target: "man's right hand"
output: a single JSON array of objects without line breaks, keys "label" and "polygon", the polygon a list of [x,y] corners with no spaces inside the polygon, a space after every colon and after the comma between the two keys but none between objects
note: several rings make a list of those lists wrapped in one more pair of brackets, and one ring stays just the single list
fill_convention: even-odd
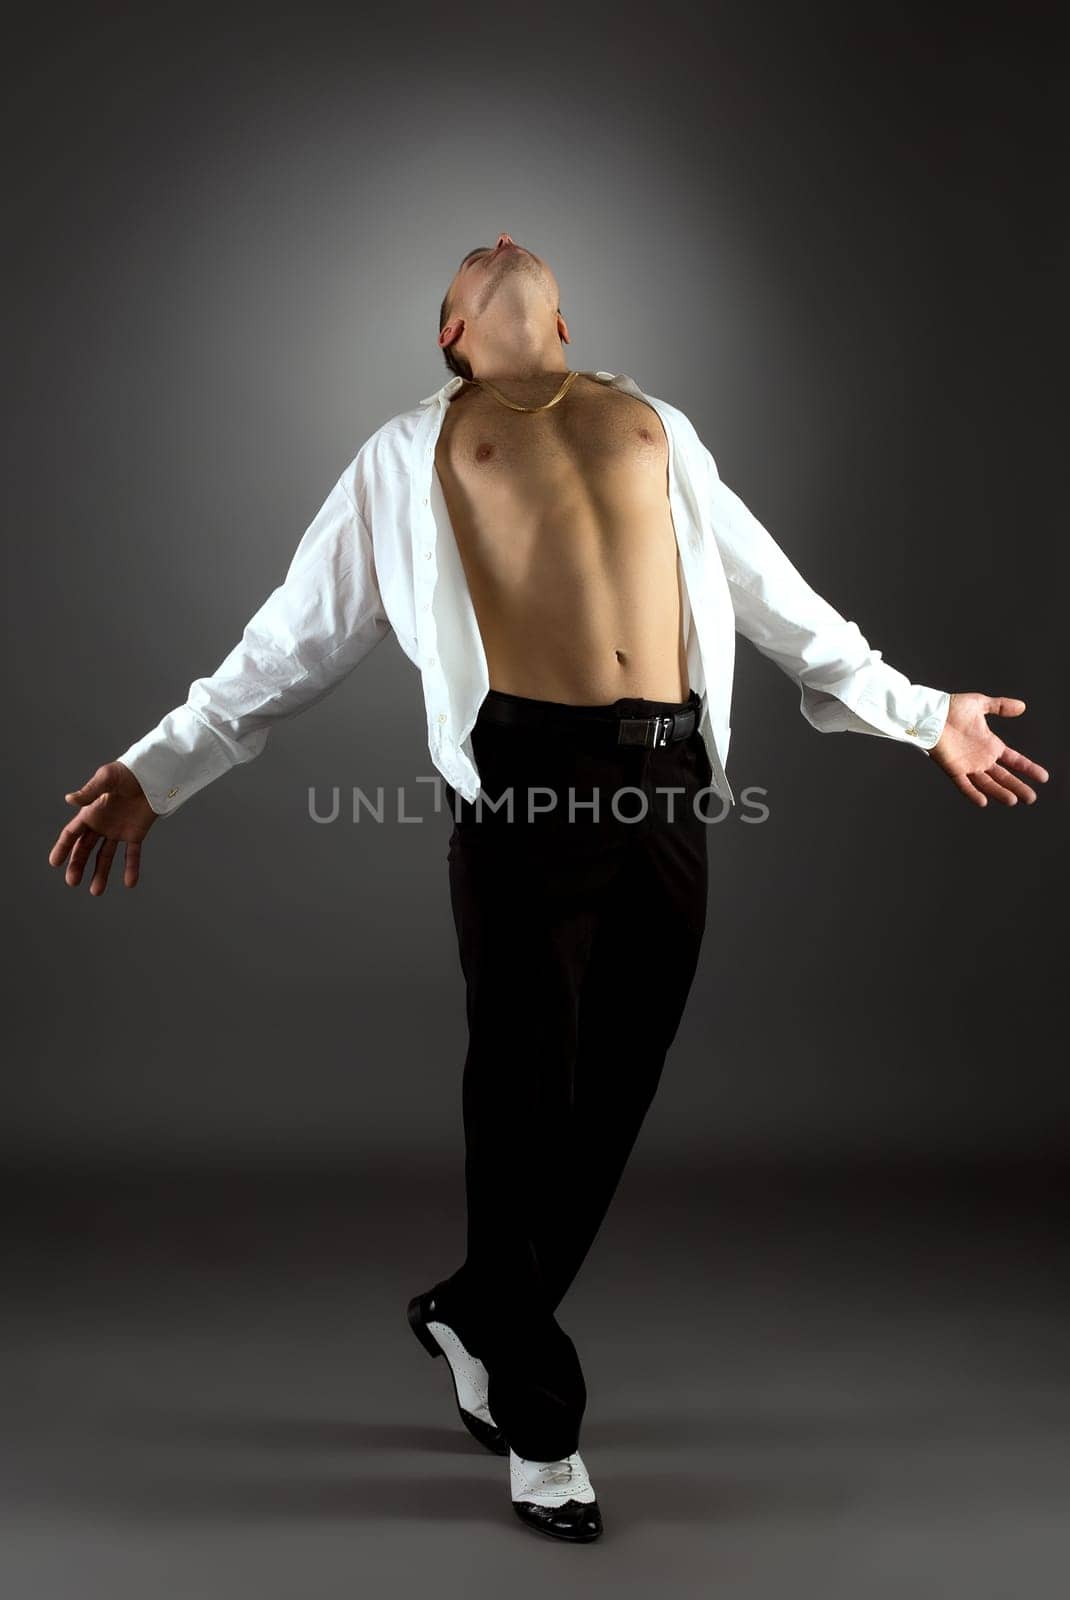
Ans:
[{"label": "man's right hand", "polygon": [[57,867],[67,862],[65,881],[72,888],[80,885],[87,862],[99,842],[100,846],[89,888],[92,896],[105,892],[111,867],[119,843],[123,842],[125,859],[123,881],[128,889],[138,883],[141,842],[159,815],[152,809],[133,771],[117,760],[100,767],[83,787],[63,796],[67,802],[79,808],[76,814],[62,829],[49,854],[49,864]]}]

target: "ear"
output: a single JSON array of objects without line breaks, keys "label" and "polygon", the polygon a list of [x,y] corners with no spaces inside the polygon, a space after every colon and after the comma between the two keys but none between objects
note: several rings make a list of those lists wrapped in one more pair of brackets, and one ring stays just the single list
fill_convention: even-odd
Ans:
[{"label": "ear", "polygon": [[558,312],[556,321],[558,334],[565,344],[569,344],[571,342],[566,322],[562,316]]},{"label": "ear", "polygon": [[443,327],[438,336],[439,348],[446,349],[460,338],[464,330],[465,324],[461,317],[450,321]]}]

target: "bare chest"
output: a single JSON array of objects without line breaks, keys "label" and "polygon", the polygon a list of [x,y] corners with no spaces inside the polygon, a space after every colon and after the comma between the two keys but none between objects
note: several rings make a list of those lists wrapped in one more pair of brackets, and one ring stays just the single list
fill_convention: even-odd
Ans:
[{"label": "bare chest", "polygon": [[479,391],[465,391],[448,408],[437,444],[435,464],[447,493],[451,487],[470,500],[520,489],[558,492],[571,486],[591,490],[612,488],[622,494],[666,492],[669,447],[659,415],[646,403],[588,380],[582,388],[577,383],[560,405],[546,412],[515,412]]}]

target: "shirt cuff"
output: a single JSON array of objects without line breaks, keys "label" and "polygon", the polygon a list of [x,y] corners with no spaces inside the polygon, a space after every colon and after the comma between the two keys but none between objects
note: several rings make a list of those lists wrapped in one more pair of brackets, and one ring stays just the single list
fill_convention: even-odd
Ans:
[{"label": "shirt cuff", "polygon": [[135,742],[116,759],[131,770],[141,786],[152,810],[162,817],[172,814],[197,792],[235,764],[221,738],[186,704],[167,713],[156,727]]},{"label": "shirt cuff", "polygon": [[862,697],[858,713],[868,720],[871,708],[880,732],[928,752],[939,741],[946,723],[950,701],[950,692],[926,686],[911,685],[904,691],[897,689]]},{"label": "shirt cuff", "polygon": [[881,682],[871,681],[861,687],[849,680],[833,687],[802,686],[801,711],[808,721],[821,732],[857,732],[885,737],[916,746],[927,753],[938,741],[945,726],[950,700],[950,692],[911,683],[899,672],[886,668],[881,673]]}]

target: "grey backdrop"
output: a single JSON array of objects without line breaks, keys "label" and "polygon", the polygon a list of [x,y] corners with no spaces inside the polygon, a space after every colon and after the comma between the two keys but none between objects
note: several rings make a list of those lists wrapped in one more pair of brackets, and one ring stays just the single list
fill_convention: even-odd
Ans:
[{"label": "grey backdrop", "polygon": [[150,834],[138,890],[70,891],[45,857],[68,812],[62,796],[184,698],[190,679],[214,668],[275,582],[326,491],[369,433],[448,377],[434,340],[439,300],[462,252],[504,227],[554,265],[573,339],[570,365],[621,371],[688,412],[722,470],[814,584],[917,682],[1025,697],[1030,709],[1008,736],[1053,771],[1036,808],[973,810],[916,750],[874,738],[817,735],[798,714],[796,688],[741,642],[729,777],[768,789],[769,821],[713,828],[709,928],[691,1004],[642,1139],[643,1154],[709,1160],[1052,1154],[1064,1147],[1068,1098],[1052,932],[1064,798],[1065,387],[1054,356],[1068,261],[1056,150],[1058,74],[1044,17],[975,9],[851,9],[662,3],[659,7],[401,8],[367,15],[94,8],[44,15],[9,54],[7,538],[9,693],[7,871],[14,884],[3,1141],[9,1162],[329,1160],[357,1168],[370,1153],[459,1156],[463,994],[447,898],[445,817],[412,826],[316,825],[307,817],[308,786],[405,784],[430,773],[418,676],[390,637],[328,700],[276,732],[260,760],[212,785]]}]

